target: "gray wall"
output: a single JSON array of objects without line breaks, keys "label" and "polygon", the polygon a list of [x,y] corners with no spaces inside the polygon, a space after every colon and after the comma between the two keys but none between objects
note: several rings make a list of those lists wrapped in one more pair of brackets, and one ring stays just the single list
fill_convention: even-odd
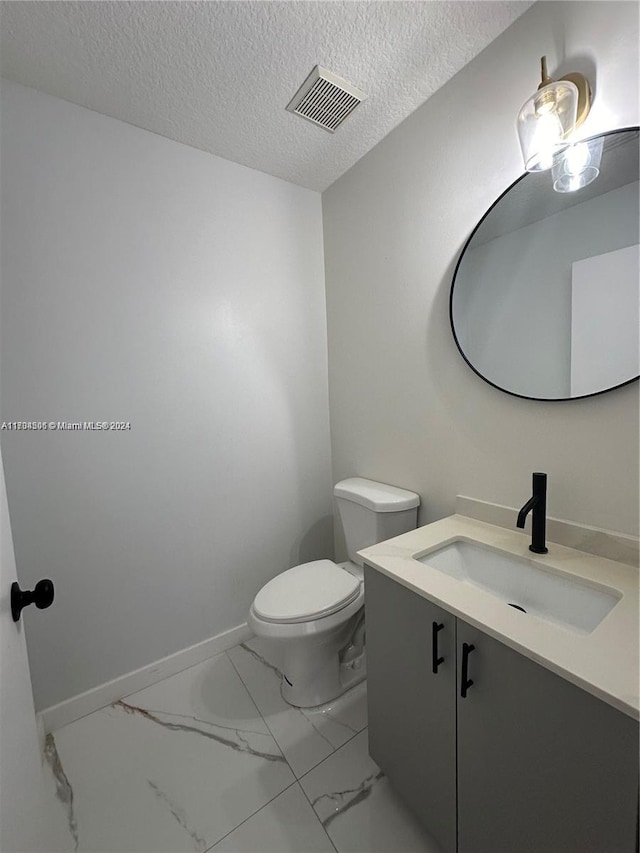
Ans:
[{"label": "gray wall", "polygon": [[489,386],[471,372],[458,353],[449,328],[448,297],[455,262],[471,230],[491,203],[523,171],[514,122],[521,104],[537,85],[540,55],[547,53],[550,73],[582,69],[595,85],[596,99],[583,131],[585,135],[638,123],[638,6],[628,2],[537,3],[486,49],[322,195],[328,316],[330,406],[334,479],[358,474],[415,490],[422,495],[421,524],[453,513],[456,493],[519,508],[529,496],[532,470],[549,472],[549,512],[555,516],[636,535],[638,528],[638,383],[598,397],[579,401],[544,403],[513,398]]},{"label": "gray wall", "polygon": [[3,432],[2,444],[19,579],[29,588],[43,575],[56,581],[56,603],[50,610],[25,612],[36,707],[44,707],[243,623],[253,596],[268,579],[296,562],[333,555],[321,208],[320,195],[9,82],[2,100],[2,419],[6,421],[131,421],[131,432]]}]

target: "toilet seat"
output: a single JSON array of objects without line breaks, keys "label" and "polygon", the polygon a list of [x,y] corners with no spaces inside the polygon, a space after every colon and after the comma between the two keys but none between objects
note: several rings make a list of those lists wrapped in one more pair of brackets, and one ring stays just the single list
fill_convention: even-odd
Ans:
[{"label": "toilet seat", "polygon": [[329,560],[319,560],[303,564],[290,569],[275,577],[262,588],[254,600],[253,609],[257,616],[264,621],[282,623],[297,623],[329,616],[346,607],[358,597],[361,591],[361,583],[354,575]]}]

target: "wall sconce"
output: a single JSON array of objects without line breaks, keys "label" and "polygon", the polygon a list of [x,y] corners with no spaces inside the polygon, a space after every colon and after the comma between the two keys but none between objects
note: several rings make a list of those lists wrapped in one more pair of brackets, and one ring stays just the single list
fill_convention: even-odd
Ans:
[{"label": "wall sconce", "polygon": [[546,56],[541,58],[541,82],[536,92],[525,103],[518,114],[517,128],[526,170],[530,172],[547,170],[553,168],[554,156],[568,146],[568,139],[575,129],[583,123],[589,112],[591,104],[591,91],[587,80],[582,74],[571,72],[556,82],[547,76]]},{"label": "wall sconce", "polygon": [[594,139],[573,144],[555,157],[552,168],[553,184],[554,190],[561,193],[572,192],[586,186],[596,179],[599,173],[604,141],[603,135]]}]

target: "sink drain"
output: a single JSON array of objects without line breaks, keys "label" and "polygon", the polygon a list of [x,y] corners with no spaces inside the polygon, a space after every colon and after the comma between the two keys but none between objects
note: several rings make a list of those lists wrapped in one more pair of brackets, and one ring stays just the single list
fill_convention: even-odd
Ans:
[{"label": "sink drain", "polygon": [[528,612],[522,607],[514,603],[508,603],[508,606],[512,607],[524,613]]}]

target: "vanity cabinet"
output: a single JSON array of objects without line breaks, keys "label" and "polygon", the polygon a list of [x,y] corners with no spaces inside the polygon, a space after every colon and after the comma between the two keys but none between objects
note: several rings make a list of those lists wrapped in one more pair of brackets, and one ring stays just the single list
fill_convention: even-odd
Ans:
[{"label": "vanity cabinet", "polygon": [[446,853],[456,850],[456,772],[455,617],[374,570],[365,567],[365,593],[369,753],[390,779],[396,791],[422,821]]},{"label": "vanity cabinet", "polygon": [[[447,853],[635,853],[638,783],[638,724],[632,719],[375,570],[365,566],[370,752],[397,791]],[[443,661],[434,667],[434,637],[437,641],[436,659]]]}]

